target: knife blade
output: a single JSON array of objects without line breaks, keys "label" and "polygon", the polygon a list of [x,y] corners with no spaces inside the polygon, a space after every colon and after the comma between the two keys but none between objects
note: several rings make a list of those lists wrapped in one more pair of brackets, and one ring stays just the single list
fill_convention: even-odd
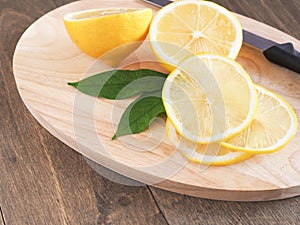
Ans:
[{"label": "knife blade", "polygon": [[[300,74],[300,53],[296,50],[291,42],[281,44],[257,35],[251,32],[247,31],[243,29],[243,42],[255,47],[262,51],[264,56],[271,62],[291,70]],[[169,0],[141,0],[158,7],[163,7],[174,2]]]}]

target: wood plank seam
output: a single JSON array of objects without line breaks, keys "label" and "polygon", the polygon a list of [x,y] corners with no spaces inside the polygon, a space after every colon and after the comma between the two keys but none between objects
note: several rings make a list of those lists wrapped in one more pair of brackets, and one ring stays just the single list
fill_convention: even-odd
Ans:
[{"label": "wood plank seam", "polygon": [[60,7],[59,6],[56,1],[57,0],[53,0],[53,2],[56,8]]},{"label": "wood plank seam", "polygon": [[46,157],[49,163],[49,165],[51,172],[54,184],[57,193],[58,203],[59,201],[59,206],[61,213],[62,220],[64,224],[67,224],[67,215],[63,201],[62,191],[57,174],[54,168],[53,161],[52,163],[51,157],[48,153],[46,149],[47,149],[43,141],[43,137],[38,131],[38,135],[40,136],[41,144],[42,142],[42,147],[44,151]]},{"label": "wood plank seam", "polygon": [[6,223],[4,215],[2,209],[1,205],[0,207],[0,211],[2,223],[4,225],[6,225]]},{"label": "wood plank seam", "polygon": [[[64,7],[51,12],[51,17],[46,16],[35,22],[22,37],[17,47],[14,59],[14,70],[20,93],[25,103],[32,108],[33,115],[51,132],[56,135],[69,146],[74,146],[75,141],[73,116],[72,112],[74,108],[73,103],[76,94],[75,90],[66,87],[66,83],[72,79],[78,80],[86,70],[91,62],[73,46],[65,32],[61,22],[61,16],[68,10]],[[283,198],[297,195],[300,180],[296,163],[297,146],[296,139],[288,147],[290,151],[281,151],[266,160],[267,156],[256,156],[244,163],[225,168],[227,176],[224,176],[223,169],[213,168],[198,175],[198,166],[190,163],[174,176],[170,178],[171,182],[164,183],[165,187],[160,187],[176,192],[189,194],[194,196],[227,200],[241,200],[245,201],[264,200],[271,200],[268,198]],[[297,85],[299,77],[272,65],[264,59],[262,53],[253,48],[245,45],[237,59],[253,77],[254,81],[282,94],[296,105],[298,96]],[[104,101],[96,103],[97,111],[101,109],[101,113],[96,113],[94,118],[101,131],[97,130],[109,148],[114,149],[111,153],[118,157],[122,155],[122,162],[132,165],[149,165],[160,160],[165,160],[167,154],[171,153],[172,146],[166,143],[152,155],[138,155],[131,151],[127,153],[126,146],[110,141],[106,136],[112,132],[111,126],[112,104]],[[267,37],[274,32],[274,37],[287,40],[294,40],[294,39],[272,28],[254,21],[240,16],[245,28],[256,27],[257,32],[263,32]],[[69,10],[80,10],[86,7],[109,7],[111,3],[104,1],[85,1],[92,4],[88,5],[82,1],[72,3]],[[140,174],[132,166],[132,171],[128,166],[128,170],[122,170],[116,171],[125,175],[139,179]],[[95,157],[95,161],[101,162],[112,168],[113,166],[100,151]],[[218,194],[221,188],[228,190],[240,190],[233,195]],[[42,26],[48,29],[48,25],[57,32],[40,32]],[[84,145],[94,148],[94,143],[83,138]],[[134,6],[141,3],[137,0],[127,1]],[[26,46],[34,47],[36,53],[32,54]],[[84,134],[92,131],[84,124]],[[47,83],[38,83],[42,78],[47,78]],[[70,68],[66,69],[66,64],[63,58],[68,60]],[[273,190],[262,195],[260,190]],[[34,37],[43,42],[32,43]],[[56,92],[60,87],[65,91],[62,99],[63,92]],[[74,70],[72,62],[80,66]],[[299,41],[295,40],[295,45],[300,46]],[[60,53],[63,51],[65,55],[57,54],[56,51]],[[51,57],[51,65],[47,60]],[[165,132],[158,126],[159,131]],[[189,188],[184,187],[188,182]],[[55,0],[60,4],[62,0]],[[298,187],[295,192],[293,187]],[[55,65],[55,71],[51,71]],[[177,162],[173,161],[175,167]],[[152,69],[156,65],[151,65]],[[281,188],[285,191],[280,192]],[[218,174],[213,176],[210,174]]]},{"label": "wood plank seam", "polygon": [[163,218],[166,222],[167,225],[171,225],[170,224],[165,215],[161,209],[159,204],[152,191],[150,187],[147,185],[147,189],[148,189],[154,201],[157,208],[163,217]]}]

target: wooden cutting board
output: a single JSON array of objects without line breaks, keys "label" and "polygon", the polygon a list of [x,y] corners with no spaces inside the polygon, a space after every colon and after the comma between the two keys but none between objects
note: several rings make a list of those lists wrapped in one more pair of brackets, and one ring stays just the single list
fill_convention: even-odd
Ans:
[{"label": "wooden cutting board", "polygon": [[[161,119],[156,120],[147,131],[141,134],[123,137],[113,141],[111,139],[119,119],[125,108],[132,100],[116,101],[95,98],[81,94],[66,83],[79,80],[86,76],[108,69],[100,61],[89,57],[80,51],[70,40],[63,26],[62,18],[66,13],[93,8],[122,7],[152,7],[139,1],[112,1],[94,0],[75,2],[52,11],[39,19],[27,29],[21,38],[16,48],[13,65],[14,73],[18,89],[25,104],[36,119],[52,134],[60,140],[85,156],[102,165],[125,176],[168,190],[189,195],[213,199],[241,201],[257,201],[287,198],[300,194],[300,130],[295,137],[285,148],[278,152],[266,155],[257,155],[242,163],[224,167],[206,167],[186,161],[170,143],[165,136],[165,121]],[[292,105],[300,121],[300,75],[271,63],[266,60],[260,51],[244,44],[237,59],[245,68],[255,82],[264,86],[281,95]],[[266,25],[245,17],[238,15],[243,27],[252,32],[280,43],[289,41],[294,43],[295,47],[300,51],[300,41]],[[150,49],[146,46],[139,49],[125,60],[125,69],[147,68],[162,70],[158,64],[152,61],[153,57]]]}]

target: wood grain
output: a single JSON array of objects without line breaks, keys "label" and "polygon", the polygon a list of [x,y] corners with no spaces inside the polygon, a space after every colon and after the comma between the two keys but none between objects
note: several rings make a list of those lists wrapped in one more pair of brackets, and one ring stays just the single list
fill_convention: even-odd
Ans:
[{"label": "wood grain", "polygon": [[[52,174],[48,175],[49,167],[59,175],[58,183],[63,187],[62,197],[68,209],[66,211],[68,224],[105,224],[104,220],[99,220],[98,216],[102,218],[104,213],[106,204],[97,201],[95,191],[101,196],[100,188],[105,187],[107,180],[99,179],[99,175],[89,168],[82,156],[63,144],[47,132],[33,118],[25,107],[18,94],[12,72],[12,58],[16,43],[26,28],[34,21],[47,12],[58,6],[71,2],[70,0],[56,0],[57,6],[51,0],[39,1],[30,0],[18,1],[10,1],[0,0],[0,48],[1,52],[0,65],[0,82],[2,86],[0,93],[1,116],[0,125],[0,146],[7,146],[0,149],[0,206],[7,224],[59,224],[55,218],[49,217],[49,211],[40,208],[50,209],[51,214],[58,218],[62,218],[63,212],[52,207],[57,200],[56,187],[42,182],[45,175],[49,180],[53,180]],[[151,187],[151,191],[163,214],[170,224],[272,224],[295,225],[299,223],[300,196],[282,201],[243,203],[213,201],[177,194]],[[299,26],[300,22],[299,13],[299,0],[286,1],[276,0],[272,1],[264,0],[242,0],[238,1],[224,0],[218,0],[217,2],[237,12],[276,27],[300,40]],[[109,203],[115,206],[107,210],[106,215],[118,211],[121,206],[117,204],[117,198],[111,198]],[[131,190],[131,187],[125,188],[117,184],[105,190],[112,193],[122,188],[121,195],[125,195],[127,190]],[[138,218],[143,217],[138,209],[148,202],[136,201],[135,200],[131,204],[136,205],[134,216]],[[118,224],[118,221],[127,221],[129,217],[120,217],[125,214],[116,215],[111,224]],[[36,193],[37,189],[44,186],[51,194]],[[55,163],[49,166],[49,161],[45,159],[45,153],[50,153],[50,159]],[[36,172],[33,176],[24,176],[23,170]],[[78,187],[85,186],[91,194],[82,193]],[[157,212],[150,198],[148,207],[152,211]],[[88,208],[90,212],[82,217],[82,208]],[[155,223],[151,218],[147,224],[165,224],[160,222]],[[37,162],[30,166],[32,157]],[[26,204],[32,200],[33,204]]]},{"label": "wood grain", "polygon": [[[94,184],[101,183],[106,183],[98,187],[94,185],[95,191],[95,196],[97,200],[97,206],[99,211],[98,222],[100,224],[120,224],[124,225],[131,224],[161,224],[163,225],[168,224],[163,215],[158,208],[147,186],[141,184],[129,186],[125,184],[133,184],[126,177],[126,181],[123,177],[117,177],[118,175],[109,171],[105,168],[94,163],[93,167],[95,172],[91,174],[91,178]],[[123,179],[126,183],[122,184],[119,179],[116,183],[116,178]],[[99,172],[103,177],[105,173],[106,178],[99,176]],[[92,161],[88,164],[91,165]],[[110,176],[114,176],[114,179]]]},{"label": "wood grain", "polygon": [[[214,201],[190,197],[176,194],[166,191],[151,187],[152,192],[156,199],[166,218],[170,224],[185,224],[187,220],[191,224],[222,224],[226,225],[237,224],[245,224],[249,225],[264,224],[268,225],[283,224],[287,225],[291,224],[295,225],[299,223],[300,208],[300,197],[291,198],[286,200],[266,202],[243,203],[235,202],[230,202]],[[293,36],[300,40],[300,34],[299,29],[300,19],[297,15],[299,14],[300,2],[297,0],[293,0],[288,2],[280,0],[269,1],[267,0],[255,0],[251,1],[245,0],[238,1],[224,0],[217,0],[216,2],[236,12],[254,19],[263,22],[279,29]]]},{"label": "wood grain", "polygon": [[263,202],[256,202],[252,203],[246,202],[230,202],[207,200],[188,196],[180,195],[160,189],[155,189],[151,187],[151,189],[159,205],[169,224],[176,225],[186,224],[187,220],[191,224],[200,224],[213,225],[217,224],[228,225],[236,224],[255,225],[261,224],[262,225],[274,225],[278,224],[295,225],[299,225],[300,205],[299,197],[286,200]]},{"label": "wood grain", "polygon": [[5,221],[2,211],[1,207],[0,209],[0,225],[5,225]]},{"label": "wood grain", "polygon": [[[67,82],[79,80],[90,71],[99,71],[107,69],[107,65],[102,67],[101,62],[86,56],[70,41],[61,21],[63,15],[69,12],[98,7],[111,7],[115,5],[108,1],[87,1],[73,3],[51,12],[34,23],[23,35],[17,46],[14,58],[14,72],[18,88],[24,102],[35,117],[45,128],[62,141],[87,157],[123,175],[172,191],[195,196],[215,199],[249,201],[279,199],[294,196],[300,194],[300,171],[297,164],[300,159],[299,144],[300,131],[292,142],[283,150],[270,155],[258,155],[242,163],[225,167],[211,167],[199,172],[199,165],[191,163],[186,164],[185,159],[181,156],[164,136],[164,122],[153,126],[153,130],[134,136],[125,136],[116,141],[111,141],[115,127],[128,101],[116,102],[105,100],[98,100],[85,95],[81,95],[76,90],[66,86]],[[259,51],[251,47],[244,45],[237,59],[241,63],[251,76],[254,82],[269,88],[284,97],[294,108],[297,114],[300,115],[299,94],[300,77],[295,73],[268,62]],[[238,16],[244,28],[280,43],[287,40],[293,42],[296,48],[300,49],[300,42],[293,38],[273,28],[242,16]],[[146,63],[142,61],[154,59],[150,47],[145,44],[131,55],[124,60],[132,64],[137,56],[138,64],[126,66],[127,69],[141,68],[161,69],[157,63]],[[116,1],[120,7],[143,7],[142,2],[133,0],[125,2]],[[144,150],[140,153],[134,149]],[[92,105],[94,110],[89,111]]]},{"label": "wood grain", "polygon": [[231,10],[238,13],[276,28],[294,37],[299,40],[300,39],[299,26],[300,17],[296,15],[299,15],[300,2],[297,0],[292,0],[287,3],[286,1],[278,0],[268,1],[270,0],[258,0],[246,1],[246,0],[234,2],[234,3],[230,0],[215,0],[214,2],[218,3]]},{"label": "wood grain", "polygon": [[[0,153],[0,172],[1,176],[0,183],[0,206],[7,224],[110,224],[106,221],[112,220],[116,224],[125,224],[133,219],[138,224],[145,224],[145,221],[150,221],[154,224],[164,224],[163,217],[159,215],[159,211],[148,189],[144,187],[137,191],[128,186],[112,185],[108,186],[108,181],[102,178],[88,165],[83,157],[56,139],[38,124],[25,107],[19,96],[12,73],[12,58],[16,43],[26,28],[35,20],[55,7],[53,1],[23,1],[18,3],[11,1],[1,1],[0,32],[0,46],[1,52],[0,65],[0,82],[3,86],[0,90],[0,103],[1,107],[0,114]],[[133,200],[125,206],[118,201],[125,197]],[[129,207],[135,215],[128,218],[124,209]],[[112,198],[105,204],[101,200],[104,195]],[[107,208],[109,204],[113,204],[113,208]],[[142,206],[146,211],[139,211]]]}]

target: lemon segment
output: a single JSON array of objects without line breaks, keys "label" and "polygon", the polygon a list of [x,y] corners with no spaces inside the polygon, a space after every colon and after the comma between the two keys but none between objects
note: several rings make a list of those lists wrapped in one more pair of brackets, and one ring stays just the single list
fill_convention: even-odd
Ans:
[{"label": "lemon segment", "polygon": [[212,53],[227,56],[233,59],[235,59],[239,52],[242,45],[242,28],[240,23],[234,14],[223,7],[212,2],[206,1],[197,1],[177,1],[166,6],[161,9],[154,18],[150,26],[149,35],[153,51],[159,60],[163,62],[169,71],[173,70],[187,55],[201,53]]},{"label": "lemon segment", "polygon": [[166,111],[168,117],[179,133],[185,138],[191,141],[204,144],[221,141],[240,132],[244,129],[252,122],[257,106],[257,99],[256,90],[251,79],[244,69],[235,61],[227,57],[208,54],[203,54],[196,56],[192,56],[183,61],[176,70],[169,75],[163,87],[162,98]]},{"label": "lemon segment", "polygon": [[131,43],[144,40],[148,34],[149,26],[152,20],[152,9],[124,8],[109,8],[107,9],[97,9],[87,10],[71,13],[64,16],[63,21],[66,29],[70,37],[77,47],[87,54],[96,58],[113,49],[120,46]]},{"label": "lemon segment", "polygon": [[166,124],[166,133],[167,137],[171,142],[180,152],[184,157],[193,162],[202,164],[206,165],[217,166],[223,166],[238,163],[250,158],[253,155],[248,153],[238,151],[230,150],[226,148],[219,145],[218,143],[206,145],[204,144],[198,144],[187,140],[180,136],[168,118]]},{"label": "lemon segment", "polygon": [[239,134],[230,138],[225,140],[222,145],[228,148],[255,154],[264,153],[270,153],[280,149],[290,142],[295,135],[297,130],[298,124],[297,118],[295,113],[291,106],[280,96],[260,86],[256,85],[258,96],[258,107],[253,120],[249,127]]}]

